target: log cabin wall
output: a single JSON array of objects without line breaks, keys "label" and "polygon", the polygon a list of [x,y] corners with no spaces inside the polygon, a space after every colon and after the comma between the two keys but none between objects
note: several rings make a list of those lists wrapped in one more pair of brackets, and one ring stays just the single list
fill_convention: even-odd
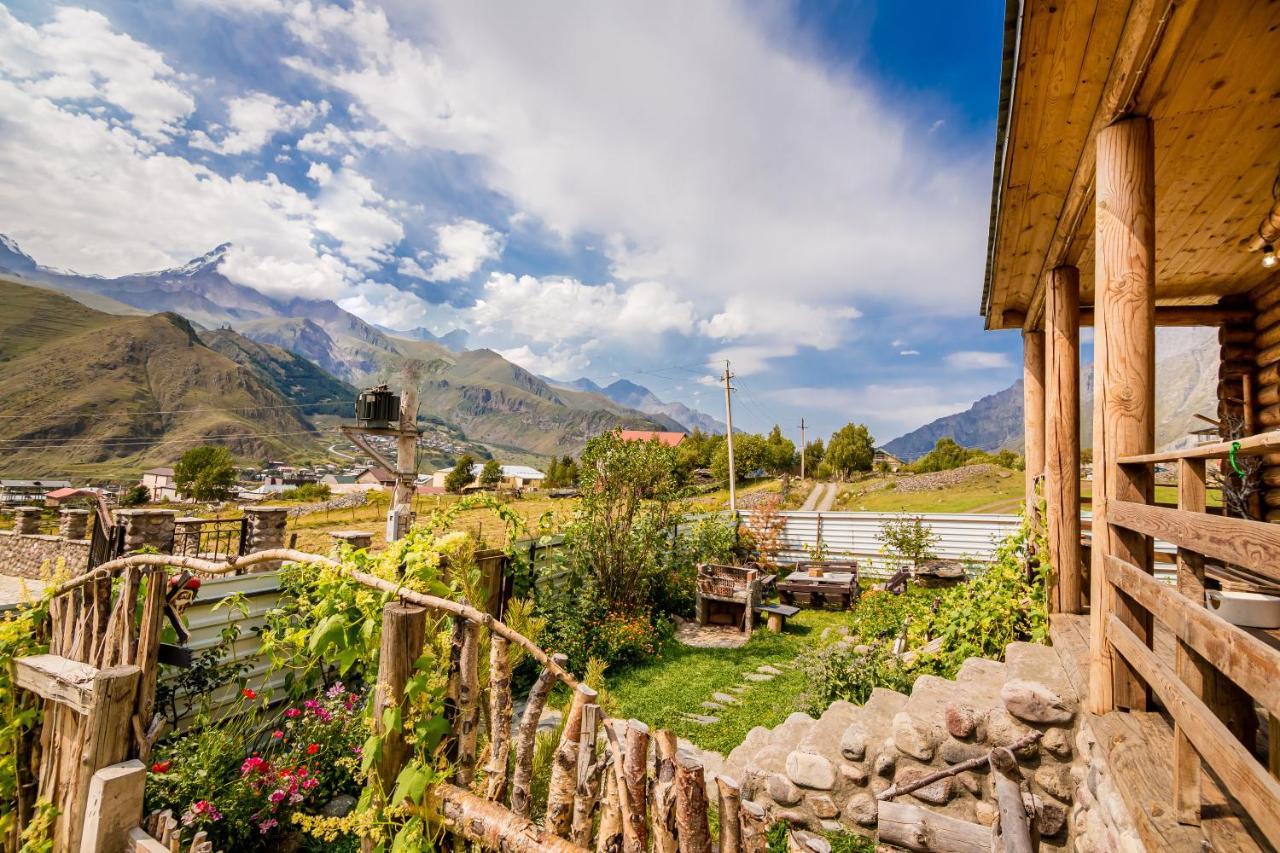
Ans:
[{"label": "log cabin wall", "polygon": [[[1248,296],[1254,315],[1253,327],[1248,330],[1225,326],[1220,341],[1228,341],[1234,334],[1239,341],[1247,334],[1252,336],[1250,354],[1254,370],[1247,374],[1247,382],[1240,382],[1241,399],[1248,401],[1247,409],[1244,405],[1246,430],[1251,434],[1280,428],[1280,278],[1274,278],[1254,289]],[[1260,478],[1262,491],[1255,503],[1256,517],[1280,524],[1280,454],[1268,454],[1261,458]],[[1229,411],[1228,404],[1220,403],[1220,410]],[[1226,365],[1225,352],[1228,344],[1224,343],[1224,369]],[[1220,400],[1224,386],[1220,383]]]}]

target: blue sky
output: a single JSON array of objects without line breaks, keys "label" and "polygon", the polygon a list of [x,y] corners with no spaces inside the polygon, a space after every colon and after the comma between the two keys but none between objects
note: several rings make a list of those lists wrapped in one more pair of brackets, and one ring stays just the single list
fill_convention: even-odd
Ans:
[{"label": "blue sky", "polygon": [[26,1],[0,5],[0,228],[43,263],[106,276],[173,266],[230,240],[224,274],[266,292],[330,298],[366,319],[396,328],[468,329],[471,346],[490,346],[531,370],[559,378],[632,379],[660,394],[723,415],[714,376],[726,357],[739,377],[738,424],[762,431],[777,421],[792,433],[801,416],[821,435],[850,420],[867,422],[882,441],[1006,386],[1018,376],[1019,340],[1009,333],[984,333],[978,317],[998,83],[1002,3],[785,2],[323,2],[319,0],[103,0],[65,5]]}]

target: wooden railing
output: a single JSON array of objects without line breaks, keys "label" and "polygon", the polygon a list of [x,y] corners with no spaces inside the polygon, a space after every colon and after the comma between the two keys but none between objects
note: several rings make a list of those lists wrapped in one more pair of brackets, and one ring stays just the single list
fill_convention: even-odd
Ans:
[{"label": "wooden railing", "polygon": [[[153,715],[158,639],[170,571],[217,575],[242,571],[257,564],[282,561],[325,565],[356,582],[394,596],[383,610],[379,667],[371,717],[384,742],[372,772],[376,790],[392,791],[410,752],[399,731],[383,729],[385,719],[403,719],[410,711],[405,689],[425,646],[428,615],[451,620],[451,638],[445,711],[450,731],[445,747],[455,776],[426,790],[424,804],[447,831],[490,850],[626,851],[764,853],[768,827],[766,814],[735,781],[721,775],[709,791],[701,763],[677,753],[674,733],[657,730],[651,762],[649,728],[641,721],[606,719],[595,691],[568,673],[564,656],[549,654],[517,631],[469,604],[420,593],[322,556],[276,548],[221,563],[183,555],[136,554],[108,562],[56,589],[48,630],[53,638],[50,654],[16,660],[17,684],[45,699],[45,744],[38,795],[55,798],[60,811],[54,849],[80,849],[82,833],[109,848],[108,833],[135,830],[140,822],[142,773],[137,773],[136,813],[104,826],[92,820],[95,796],[103,796],[99,775],[133,757],[145,761],[161,727]],[[550,690],[558,680],[574,692],[552,763],[544,820],[539,824],[530,820],[535,735]],[[513,741],[510,647],[521,646],[541,666]],[[489,683],[481,685],[479,657],[487,632],[489,649]],[[482,720],[491,720],[484,764],[477,753]],[[718,799],[718,847],[709,828],[711,795]],[[112,602],[112,577],[122,577]]]},{"label": "wooden railing", "polygon": [[[1250,632],[1225,621],[1205,606],[1205,558],[1268,582],[1280,581],[1280,525],[1208,513],[1206,505],[1206,460],[1229,458],[1233,444],[1226,442],[1172,452],[1123,457],[1117,461],[1130,482],[1149,482],[1149,466],[1158,463],[1178,463],[1179,505],[1173,509],[1135,500],[1108,499],[1102,514],[1120,544],[1115,553],[1102,553],[1102,568],[1113,595],[1102,597],[1116,604],[1096,622],[1104,629],[1105,654],[1116,655],[1162,703],[1174,721],[1173,808],[1180,822],[1192,825],[1201,822],[1201,764],[1208,766],[1272,844],[1280,845],[1280,782],[1252,752],[1256,725],[1255,702],[1265,709],[1273,721],[1270,749],[1277,755],[1275,720],[1280,720],[1280,650]],[[1176,545],[1177,591],[1158,583],[1142,563],[1143,549],[1149,556],[1152,538]],[[1236,456],[1260,455],[1280,451],[1280,431],[1238,441]],[[1177,640],[1173,667],[1153,652],[1152,618],[1168,628]]]}]

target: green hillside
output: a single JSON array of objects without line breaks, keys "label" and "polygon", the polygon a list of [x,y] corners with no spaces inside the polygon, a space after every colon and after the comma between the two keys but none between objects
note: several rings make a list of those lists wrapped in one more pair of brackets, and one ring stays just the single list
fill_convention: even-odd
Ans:
[{"label": "green hillside", "polygon": [[171,313],[132,318],[103,314],[52,291],[0,281],[0,371],[0,412],[12,417],[0,418],[0,472],[14,477],[59,474],[86,477],[106,477],[133,474],[150,465],[171,463],[188,447],[208,441],[227,445],[240,458],[251,461],[315,452],[320,446],[319,436],[304,415],[254,372],[204,345],[188,321]]},{"label": "green hillside", "polygon": [[350,415],[357,392],[354,387],[336,378],[306,359],[282,348],[253,341],[229,329],[219,329],[198,333],[202,343],[250,370],[278,394],[296,404],[304,405],[303,411],[308,414]]}]

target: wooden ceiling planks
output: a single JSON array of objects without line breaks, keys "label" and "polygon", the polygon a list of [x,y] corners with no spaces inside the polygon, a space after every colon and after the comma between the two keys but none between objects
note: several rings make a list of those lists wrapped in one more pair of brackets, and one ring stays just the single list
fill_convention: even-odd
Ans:
[{"label": "wooden ceiling planks", "polygon": [[[1153,117],[1156,131],[1157,233],[1157,297],[1160,304],[1210,304],[1222,295],[1247,291],[1268,277],[1257,256],[1242,247],[1270,206],[1272,184],[1280,167],[1280,62],[1280,3],[1181,2],[1171,11],[1156,0],[1139,0],[1116,13],[1117,3],[1067,2],[1051,13],[1048,4],[1028,4],[1010,125],[1008,173],[996,239],[987,325],[1006,328],[1023,312],[1036,325],[1043,273],[1054,263],[1073,262],[1079,267],[1083,302],[1092,301],[1094,260],[1092,201],[1092,160],[1087,149],[1099,112],[1115,107],[1107,101],[1129,85],[1128,105]],[[1066,97],[1061,81],[1075,65],[1080,84]],[[1113,64],[1099,73],[1108,75],[1105,91],[1095,70],[1100,56]],[[1132,79],[1132,67],[1150,61],[1146,78]],[[1070,19],[1091,27],[1087,35],[1062,23]],[[1044,43],[1056,33],[1068,42],[1049,49]],[[1093,112],[1082,120],[1080,111],[1091,99]]]}]

